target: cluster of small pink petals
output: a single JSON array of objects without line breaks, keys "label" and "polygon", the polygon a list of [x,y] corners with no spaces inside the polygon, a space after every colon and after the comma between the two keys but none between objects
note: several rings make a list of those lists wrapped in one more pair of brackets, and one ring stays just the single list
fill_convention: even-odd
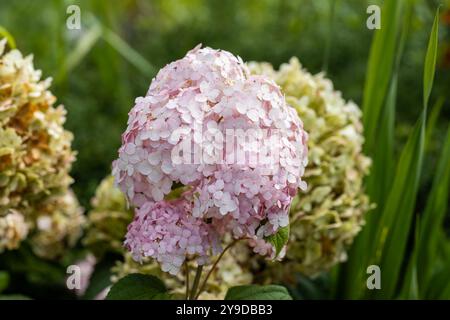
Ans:
[{"label": "cluster of small pink petals", "polygon": [[125,245],[132,254],[134,259],[139,261],[144,257],[151,257],[157,260],[161,265],[162,270],[175,275],[179,272],[180,268],[184,262],[186,257],[193,256],[199,264],[203,264],[207,262],[210,255],[220,253],[220,243],[216,233],[212,229],[211,225],[206,224],[203,220],[194,218],[189,212],[189,208],[190,204],[184,200],[178,200],[173,202],[166,201],[152,202],[147,202],[137,210],[134,219],[128,227],[128,231],[126,235]]},{"label": "cluster of small pink petals", "polygon": [[[128,126],[123,136],[118,158],[113,164],[113,173],[117,183],[132,205],[147,212],[157,201],[161,205],[176,183],[189,186],[190,191],[183,196],[192,206],[190,217],[202,222],[207,221],[215,228],[208,231],[221,234],[230,232],[234,238],[249,238],[258,253],[274,257],[274,250],[269,249],[263,239],[289,223],[288,214],[290,204],[298,188],[306,189],[306,183],[301,179],[307,161],[306,134],[295,110],[288,106],[278,86],[272,81],[260,76],[251,76],[242,60],[225,51],[196,47],[183,58],[164,67],[153,80],[146,96],[137,98],[135,105],[129,114]],[[234,135],[241,132],[249,133],[259,144],[232,136],[233,148],[225,147],[230,132]],[[127,235],[127,244],[136,255],[148,251],[132,250],[141,245],[132,245],[134,234]],[[179,265],[183,251],[179,250],[171,256],[177,257],[175,265]],[[183,150],[181,158],[188,161],[176,161],[173,154],[179,154],[179,150]],[[272,150],[277,150],[276,163],[269,156]],[[131,230],[137,229],[138,221],[134,222]],[[241,151],[245,152],[245,158],[239,157]],[[205,252],[195,253],[201,257]]]}]

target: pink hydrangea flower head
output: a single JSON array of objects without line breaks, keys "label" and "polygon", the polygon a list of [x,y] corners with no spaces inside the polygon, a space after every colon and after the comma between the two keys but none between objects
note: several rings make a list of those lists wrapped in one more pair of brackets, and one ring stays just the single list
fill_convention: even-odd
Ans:
[{"label": "pink hydrangea flower head", "polygon": [[211,225],[206,223],[201,219],[196,219],[189,213],[191,210],[189,201],[182,200],[170,201],[147,202],[137,210],[134,220],[128,227],[125,243],[126,248],[131,251],[135,260],[140,261],[144,257],[151,257],[157,260],[161,265],[162,270],[173,274],[177,274],[186,257],[190,257],[197,260],[198,264],[203,264],[207,262],[209,256],[216,254],[220,251],[220,243],[216,233],[212,230]]},{"label": "pink hydrangea flower head", "polygon": [[[137,216],[127,236],[127,245],[136,255],[153,256],[154,252],[142,249],[138,223],[154,224],[156,217],[152,214],[144,220],[139,218],[143,211],[155,210],[155,202],[164,207],[164,199],[174,186],[182,184],[189,190],[183,194],[183,201],[191,205],[183,207],[190,211],[183,214],[174,209],[169,212],[190,222],[197,221],[210,233],[221,235],[230,232],[235,239],[247,238],[258,253],[274,257],[274,249],[265,242],[266,238],[289,224],[288,213],[291,202],[299,187],[305,189],[307,184],[301,179],[307,162],[306,134],[295,110],[288,105],[278,86],[270,80],[261,76],[251,76],[242,60],[225,51],[196,47],[183,58],[164,67],[152,82],[147,95],[136,99],[136,103],[129,115],[128,127],[123,135],[118,159],[113,163],[113,173],[117,183],[132,205],[138,208]],[[177,258],[166,264],[176,271],[185,252],[179,248],[169,255]],[[202,258],[208,250],[194,253]],[[152,239],[156,244],[159,249],[162,242]],[[162,263],[163,256],[154,256]]]}]

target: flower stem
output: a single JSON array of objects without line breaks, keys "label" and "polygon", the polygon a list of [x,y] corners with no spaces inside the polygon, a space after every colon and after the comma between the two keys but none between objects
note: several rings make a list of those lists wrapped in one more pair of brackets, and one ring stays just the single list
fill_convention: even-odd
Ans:
[{"label": "flower stem", "polygon": [[186,283],[186,290],[185,299],[188,300],[189,300],[189,268],[187,260],[185,260],[185,267],[186,277],[185,275]]},{"label": "flower stem", "polygon": [[190,295],[190,299],[193,300],[197,299],[198,295],[196,295],[196,293],[200,280],[203,269],[203,266],[201,265],[200,264],[197,268],[196,274],[194,280]]},{"label": "flower stem", "polygon": [[210,276],[227,250],[234,246],[238,241],[242,240],[243,239],[238,239],[236,240],[235,240],[226,247],[221,253],[209,271],[206,276],[196,296],[195,295],[195,300],[197,300],[202,291],[205,289],[207,282]]}]

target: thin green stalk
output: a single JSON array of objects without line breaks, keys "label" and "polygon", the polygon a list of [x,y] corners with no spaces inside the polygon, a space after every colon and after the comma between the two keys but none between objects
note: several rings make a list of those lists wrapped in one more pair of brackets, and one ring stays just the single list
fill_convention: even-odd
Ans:
[{"label": "thin green stalk", "polygon": [[330,6],[329,19],[328,24],[328,31],[326,37],[326,42],[323,59],[322,70],[322,71],[327,72],[329,62],[329,58],[331,49],[332,41],[333,37],[332,37],[334,30],[335,13],[336,9],[336,4],[337,0],[332,0]]},{"label": "thin green stalk", "polygon": [[198,296],[198,294],[196,297],[196,293],[200,280],[203,269],[203,266],[201,265],[200,264],[197,268],[196,274],[194,280],[192,288],[190,295],[190,300],[196,300]]},{"label": "thin green stalk", "polygon": [[186,280],[186,290],[185,299],[188,300],[189,300],[189,268],[187,260],[185,260],[185,264]]},{"label": "thin green stalk", "polygon": [[238,239],[236,240],[235,240],[226,247],[221,253],[209,271],[206,276],[196,296],[195,295],[195,299],[199,299],[198,298],[201,293],[205,288],[208,280],[210,276],[217,266],[219,262],[225,253],[227,251],[232,247],[239,241],[243,239]]}]

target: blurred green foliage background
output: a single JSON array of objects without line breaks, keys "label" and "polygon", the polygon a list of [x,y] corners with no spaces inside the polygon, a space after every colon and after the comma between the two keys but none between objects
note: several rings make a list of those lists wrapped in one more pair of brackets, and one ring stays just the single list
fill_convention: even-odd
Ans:
[{"label": "blurred green foliage background", "polygon": [[[125,128],[128,110],[132,107],[135,97],[144,95],[152,78],[161,67],[173,60],[180,58],[190,49],[199,44],[224,49],[241,56],[244,60],[268,61],[277,66],[295,55],[313,73],[325,70],[345,98],[361,104],[367,59],[373,31],[366,28],[367,4],[381,4],[383,1],[337,0],[255,0],[237,1],[205,0],[138,0],[112,1],[90,0],[71,1],[41,0],[0,1],[0,25],[6,28],[15,38],[18,48],[27,54],[34,53],[35,65],[43,70],[43,74],[54,78],[52,90],[68,111],[67,128],[75,133],[74,147],[78,152],[78,159],[72,172],[76,182],[74,187],[84,206],[88,206],[89,200],[100,180],[108,174],[120,142],[120,134]],[[402,144],[421,109],[421,72],[428,30],[438,1],[416,1],[414,16],[401,67],[398,92],[398,111],[396,133]],[[449,11],[443,15],[447,26],[441,31],[441,44],[432,102],[449,90],[450,70]],[[66,26],[67,6],[77,4],[81,10],[82,30],[69,30]],[[431,148],[438,150],[450,115],[447,99],[439,120],[436,141]],[[425,174],[425,187],[429,180]]]},{"label": "blurred green foliage background", "polygon": [[[36,68],[42,69],[44,77],[54,77],[52,91],[68,111],[66,127],[74,133],[75,138],[73,146],[79,155],[71,173],[75,179],[74,189],[85,208],[89,209],[89,201],[101,179],[110,173],[111,163],[116,157],[121,134],[125,128],[129,110],[134,104],[135,97],[145,95],[151,80],[164,65],[181,57],[198,44],[227,50],[242,57],[246,61],[268,61],[277,67],[295,55],[311,73],[325,71],[346,99],[352,99],[361,107],[369,53],[374,31],[366,28],[367,8],[369,4],[384,4],[381,0],[130,0],[40,0],[0,0],[0,26],[9,31],[24,54],[33,54]],[[440,101],[443,105],[430,141],[427,145],[415,212],[423,212],[436,170],[438,157],[443,147],[450,116],[450,0],[390,0],[413,2],[412,17],[399,70],[395,119],[395,159],[397,159],[422,110],[422,75],[426,48],[436,8],[441,2],[439,41],[435,79],[430,102],[430,110],[436,110],[433,106]],[[67,8],[75,3],[81,10],[81,30],[69,30],[66,25]],[[447,208],[447,235],[450,228],[450,219]],[[305,298],[313,298],[303,291],[299,296]]]}]

